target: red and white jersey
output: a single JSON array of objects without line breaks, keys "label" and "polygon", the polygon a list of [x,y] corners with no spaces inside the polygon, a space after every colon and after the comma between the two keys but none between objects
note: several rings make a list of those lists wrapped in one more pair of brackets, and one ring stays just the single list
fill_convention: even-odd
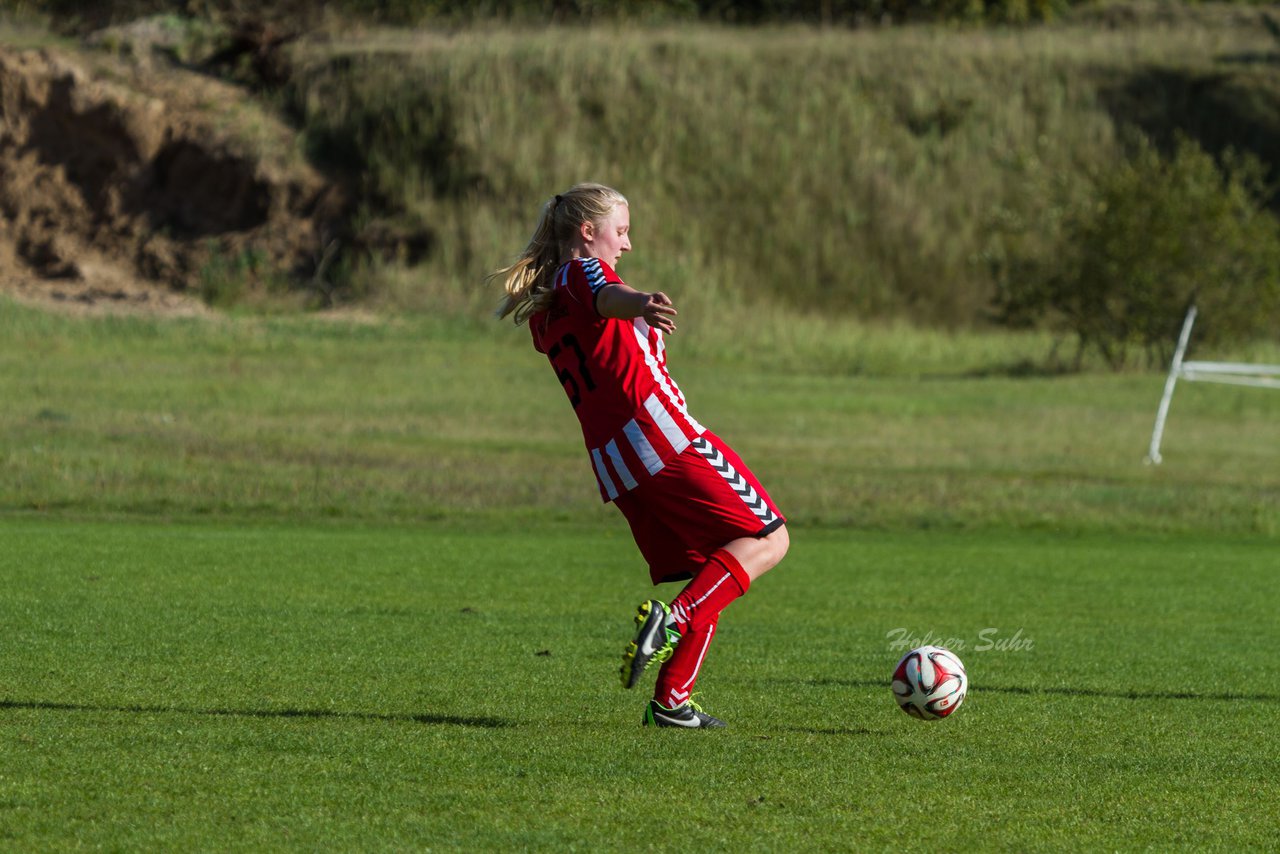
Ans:
[{"label": "red and white jersey", "polygon": [[643,318],[621,319],[602,317],[596,309],[595,296],[604,285],[623,282],[607,264],[595,258],[577,258],[563,265],[555,274],[554,299],[547,309],[530,316],[529,323],[535,349],[547,355],[579,419],[604,502],[635,488],[641,479],[657,474],[706,429],[689,414],[683,394],[667,370],[663,332],[649,326]]}]

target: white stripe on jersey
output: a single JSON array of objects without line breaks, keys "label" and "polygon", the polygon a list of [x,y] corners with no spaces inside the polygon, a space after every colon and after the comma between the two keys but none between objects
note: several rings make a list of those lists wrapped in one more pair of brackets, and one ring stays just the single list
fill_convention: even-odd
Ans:
[{"label": "white stripe on jersey", "polygon": [[633,448],[648,472],[651,476],[656,474],[664,468],[664,464],[635,419],[633,418],[624,426],[623,430]]},{"label": "white stripe on jersey", "polygon": [[616,499],[619,493],[607,471],[599,449],[594,447],[590,452],[597,475],[603,485],[610,500]]},{"label": "white stripe on jersey", "polygon": [[616,440],[612,439],[605,445],[605,450],[613,464],[615,470],[618,474],[626,491],[630,491],[639,484],[631,474],[623,459],[618,447]]},{"label": "white stripe on jersey", "polygon": [[[684,398],[675,382],[660,364],[649,346],[648,339],[649,325],[641,318],[637,318],[633,321],[632,328],[655,382],[671,404],[686,420],[689,426],[700,436],[706,429],[689,414]],[[688,441],[681,432],[681,444],[672,443],[678,452],[687,447]],[[658,416],[646,400],[646,407],[657,421]],[[664,407],[659,406],[667,416],[668,423],[675,427]],[[658,336],[658,346],[664,348],[660,330]],[[666,434],[666,426],[662,430]]]},{"label": "white stripe on jersey", "polygon": [[670,413],[654,393],[644,400],[644,406],[651,416],[663,435],[676,453],[680,453],[689,446],[690,441],[680,429]]}]

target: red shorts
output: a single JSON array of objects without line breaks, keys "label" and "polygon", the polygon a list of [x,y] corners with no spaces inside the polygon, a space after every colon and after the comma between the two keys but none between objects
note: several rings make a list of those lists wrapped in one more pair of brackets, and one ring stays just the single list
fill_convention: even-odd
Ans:
[{"label": "red shorts", "polygon": [[706,432],[655,475],[642,481],[636,488],[617,497],[613,502],[627,519],[639,549],[649,565],[651,579],[654,584],[691,578],[714,552],[733,540],[746,537],[764,537],[786,522],[760,483],[733,450],[711,432]]}]

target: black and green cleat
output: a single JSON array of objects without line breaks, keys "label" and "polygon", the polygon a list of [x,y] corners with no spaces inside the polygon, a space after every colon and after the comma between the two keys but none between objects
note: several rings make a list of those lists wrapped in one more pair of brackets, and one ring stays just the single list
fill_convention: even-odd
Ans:
[{"label": "black and green cleat", "polygon": [[624,652],[620,674],[623,687],[628,689],[634,686],[651,663],[667,661],[680,637],[667,605],[657,600],[647,600],[639,606],[635,620],[637,627],[635,635]]},{"label": "black and green cleat", "polygon": [[721,720],[703,712],[699,706],[691,701],[670,709],[663,706],[655,700],[651,700],[648,705],[643,722],[645,726],[691,728],[725,728],[726,724]]}]

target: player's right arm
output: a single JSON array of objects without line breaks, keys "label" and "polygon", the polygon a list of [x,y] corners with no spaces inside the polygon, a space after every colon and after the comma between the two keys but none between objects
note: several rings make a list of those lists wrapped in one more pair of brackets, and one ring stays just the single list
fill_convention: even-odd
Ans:
[{"label": "player's right arm", "polygon": [[676,329],[673,319],[677,312],[670,298],[661,292],[648,293],[636,290],[625,284],[619,283],[611,283],[599,289],[596,294],[596,308],[600,315],[611,318],[628,319],[643,317],[649,325],[666,333],[673,333]]}]

